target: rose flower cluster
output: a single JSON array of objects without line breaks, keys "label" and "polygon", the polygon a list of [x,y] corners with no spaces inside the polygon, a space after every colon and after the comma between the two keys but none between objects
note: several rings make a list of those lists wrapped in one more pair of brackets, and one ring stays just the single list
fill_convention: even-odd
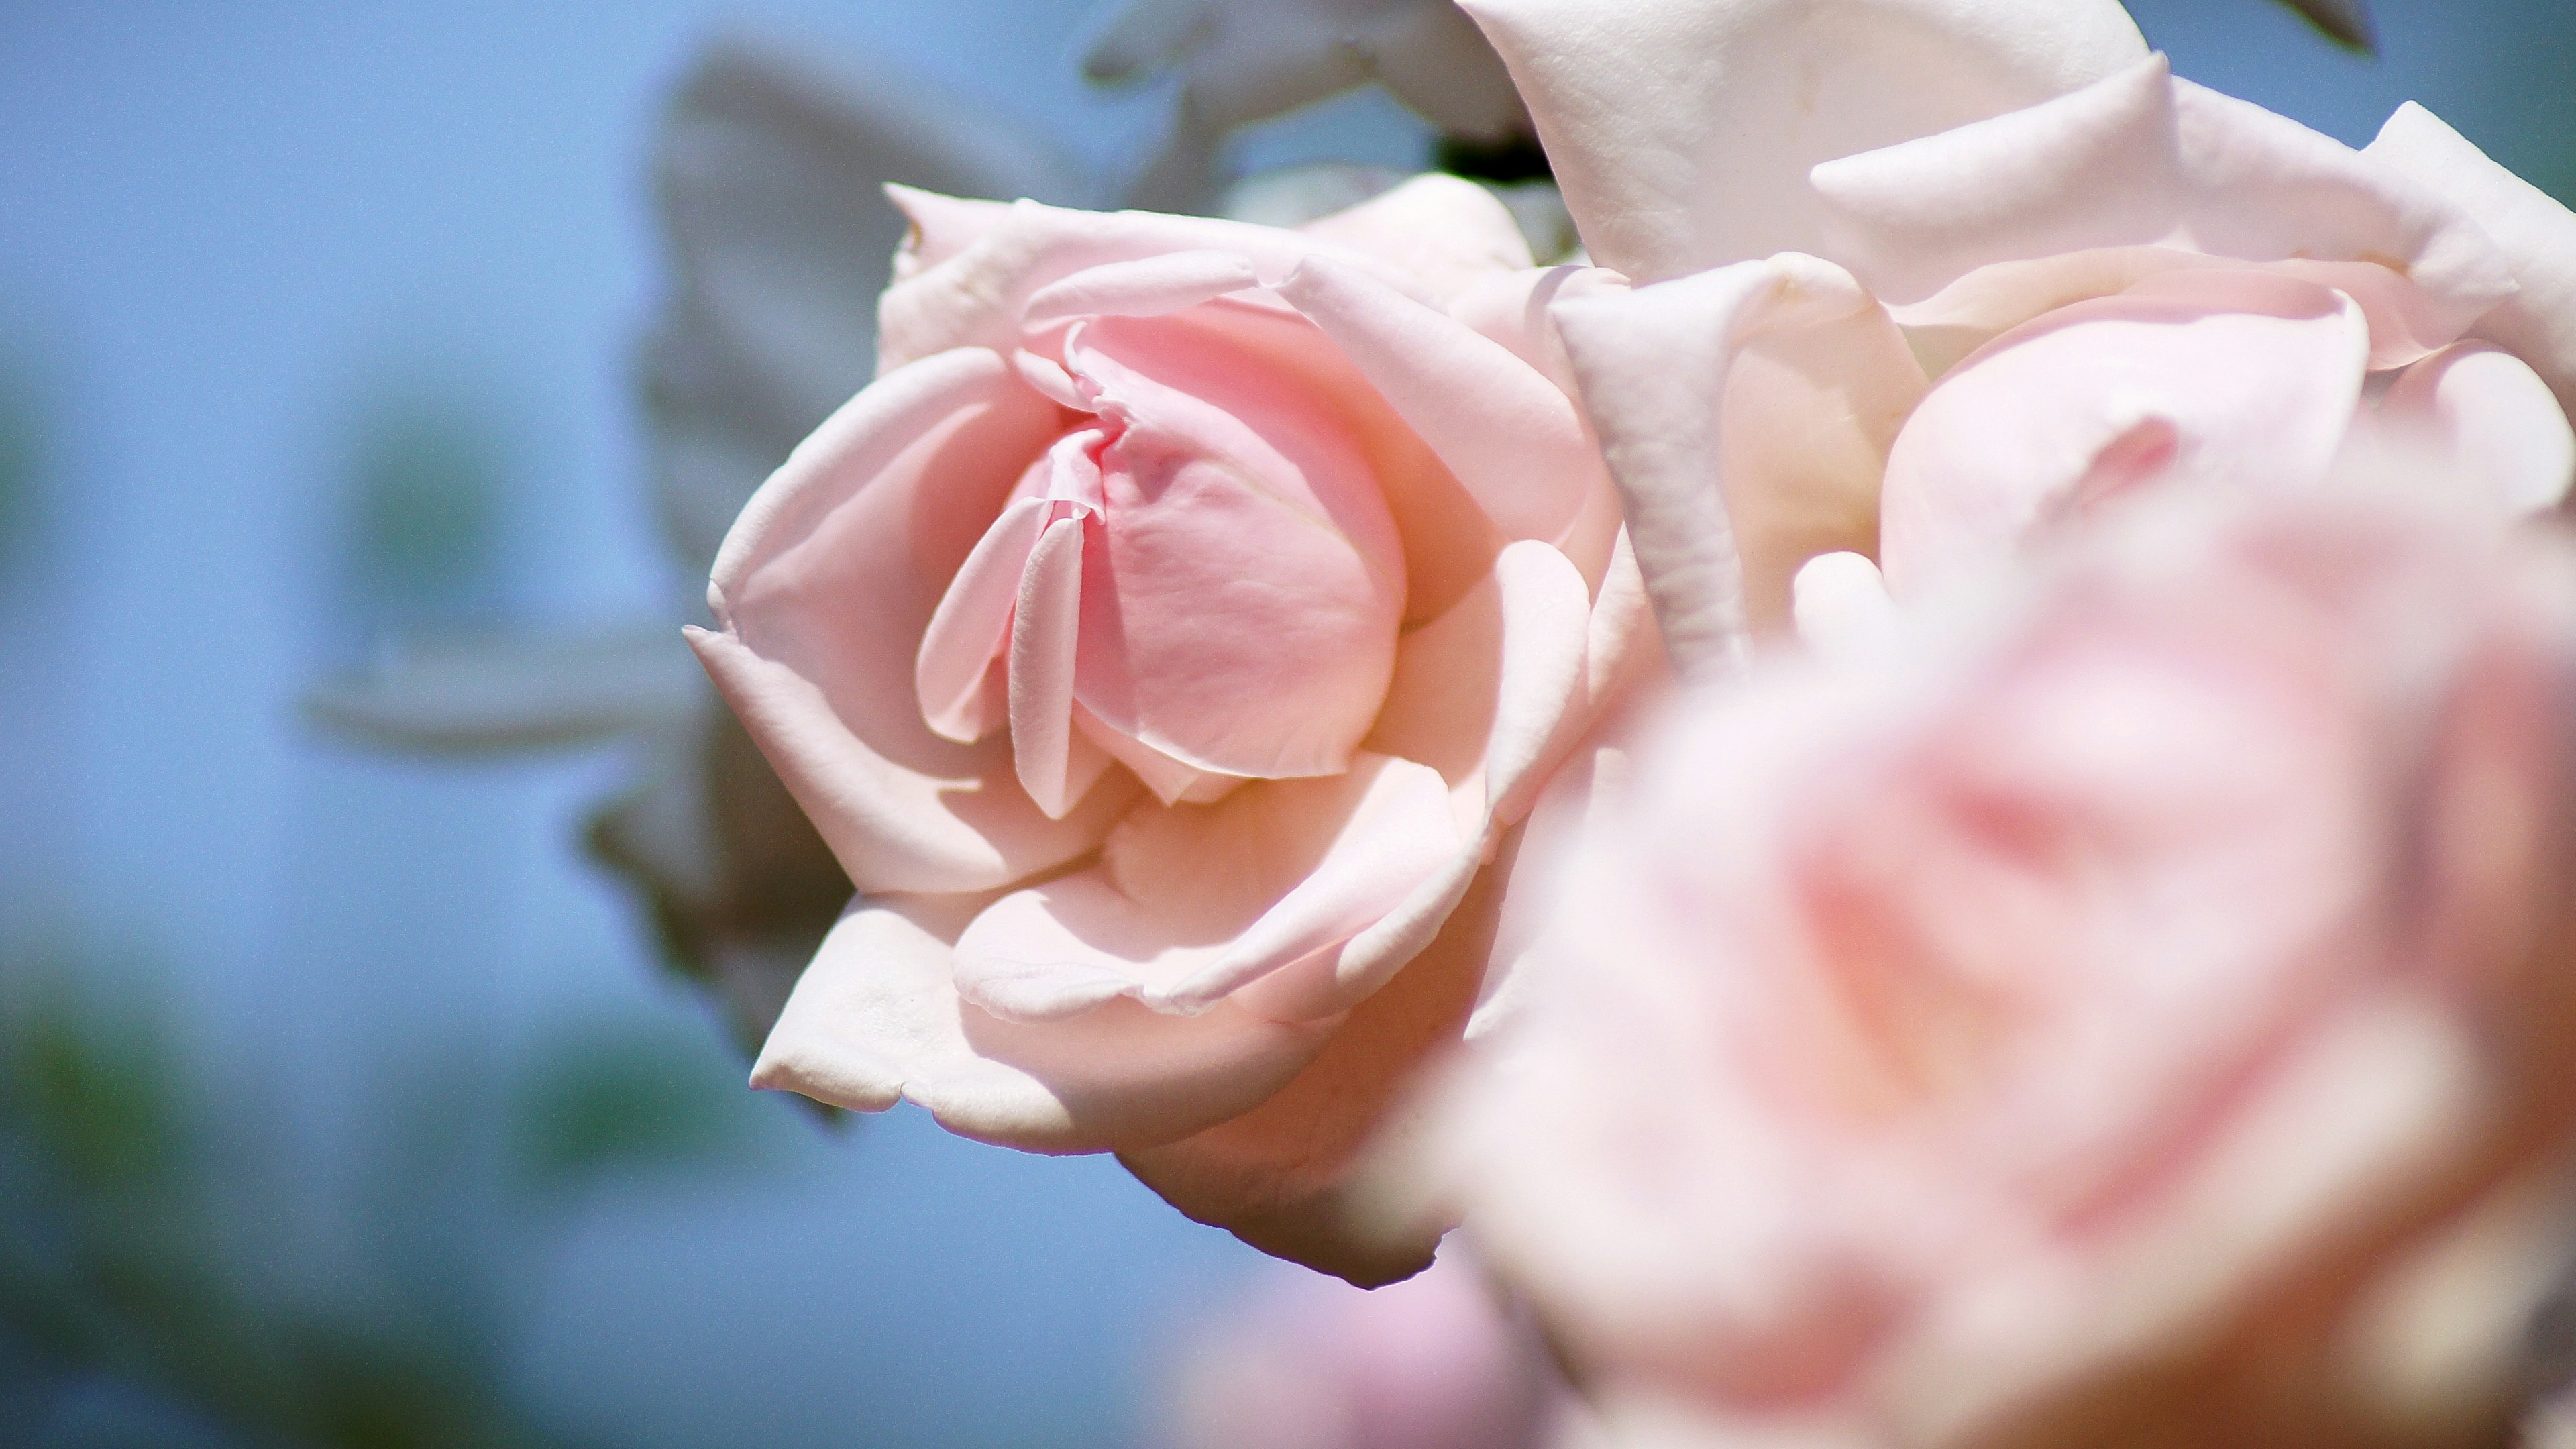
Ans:
[{"label": "rose flower cluster", "polygon": [[1543,268],[1488,190],[1432,175],[1300,228],[900,192],[912,228],[881,304],[879,372],[757,492],[715,560],[698,657],[857,889],[760,1053],[754,1082],[864,1112],[912,1100],[961,1135],[1038,1152],[1109,1152],[1184,1213],[1362,1286],[1416,1274],[1453,1227],[1585,1403],[1586,1432],[1614,1445],[1955,1446],[2494,1444],[2529,1395],[2524,1330],[2576,1228],[2576,913],[2576,557],[2550,517],[2576,473],[2576,217],[2412,105],[2361,151],[2174,76],[2113,0],[1468,0],[1544,143],[1589,260]]}]

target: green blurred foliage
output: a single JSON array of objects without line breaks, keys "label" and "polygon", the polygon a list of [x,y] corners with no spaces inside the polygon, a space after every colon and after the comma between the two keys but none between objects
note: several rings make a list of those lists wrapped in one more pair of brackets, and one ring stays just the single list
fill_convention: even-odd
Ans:
[{"label": "green blurred foliage", "polygon": [[48,447],[41,393],[32,368],[19,359],[0,354],[0,583],[27,564],[43,519]]},{"label": "green blurred foliage", "polygon": [[[409,1113],[369,1112],[364,1168],[346,1203],[311,1202],[317,1187],[243,1146],[283,1119],[279,1104],[193,1069],[149,990],[112,986],[119,973],[73,953],[0,952],[0,1390],[13,1373],[39,1384],[16,1400],[45,1402],[45,1386],[104,1385],[215,1428],[191,1438],[117,1430],[115,1442],[221,1443],[273,1449],[563,1449],[572,1442],[531,1413],[510,1384],[511,1346],[540,1260],[584,1194],[622,1175],[745,1167],[763,1160],[774,1127],[713,1046],[674,1023],[578,1020],[495,1064],[486,1052],[447,1050],[398,1078]],[[306,1237],[316,1220],[354,1223],[355,1262],[343,1263]],[[60,1442],[94,1443],[105,1430],[78,1429]],[[288,1204],[295,1210],[244,1213],[243,1202]]]},{"label": "green blurred foliage", "polygon": [[449,614],[487,604],[502,580],[505,513],[513,464],[506,428],[495,422],[495,409],[474,401],[466,390],[431,381],[388,387],[361,416],[346,465],[347,513],[346,564],[353,586],[368,603],[396,614]]},{"label": "green blurred foliage", "polygon": [[580,1023],[562,1030],[551,1045],[536,1052],[512,1114],[516,1127],[515,1164],[520,1181],[540,1191],[557,1193],[585,1189],[614,1174],[747,1166],[763,1157],[759,1106],[741,1084],[739,1068],[700,1032],[680,1033],[642,1022]]}]

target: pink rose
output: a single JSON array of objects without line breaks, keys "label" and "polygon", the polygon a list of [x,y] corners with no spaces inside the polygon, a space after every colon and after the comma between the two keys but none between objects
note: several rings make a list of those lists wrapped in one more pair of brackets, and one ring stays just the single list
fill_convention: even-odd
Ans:
[{"label": "pink rose", "polygon": [[1364,1246],[1336,1232],[1341,1173],[1413,1065],[1457,1034],[1478,990],[1504,879],[1497,849],[1632,659],[1645,610],[1592,434],[1564,387],[1544,302],[1588,282],[1579,270],[1536,271],[1506,211],[1470,183],[1428,177],[1298,232],[1218,221],[899,195],[916,226],[881,308],[882,371],[759,491],[727,537],[709,591],[720,629],[691,635],[707,668],[860,891],[790,999],[754,1080],[862,1111],[911,1098],[960,1134],[1042,1152],[1111,1150],[1182,1210],[1267,1248],[1361,1279],[1403,1275],[1429,1259],[1429,1243]]},{"label": "pink rose", "polygon": [[2576,218],[2411,104],[2361,153],[2254,106],[2173,78],[2112,0],[1469,0],[1521,83],[1593,257],[1653,286],[1562,302],[1558,320],[1621,487],[1636,547],[1678,666],[1705,674],[1804,610],[1832,619],[1865,609],[1878,581],[1848,561],[1800,585],[1808,559],[1840,552],[1873,561],[1900,602],[1948,575],[1986,569],[2032,534],[2126,489],[2179,477],[2229,487],[2298,487],[2322,479],[2357,432],[2430,436],[2516,507],[2554,503],[2576,471]]},{"label": "pink rose", "polygon": [[1493,1287],[1461,1250],[1452,1247],[1427,1271],[1403,1283],[1368,1291],[1284,1265],[1273,1267],[1176,1343],[1162,1414],[1166,1449],[1573,1449],[1580,1413],[1529,1323],[1502,1310]]},{"label": "pink rose", "polygon": [[2156,498],[2028,584],[1908,621],[1863,658],[1783,658],[1680,720],[1572,876],[1526,985],[1532,1004],[1452,1104],[1442,1150],[1478,1248],[1534,1303],[1607,1407],[1692,1443],[1836,1446],[2492,1444],[2529,1308],[2566,1236],[2576,1014],[2568,739],[2576,721],[2576,556],[2556,537],[2509,543],[2492,514],[2351,486],[2256,503]]}]

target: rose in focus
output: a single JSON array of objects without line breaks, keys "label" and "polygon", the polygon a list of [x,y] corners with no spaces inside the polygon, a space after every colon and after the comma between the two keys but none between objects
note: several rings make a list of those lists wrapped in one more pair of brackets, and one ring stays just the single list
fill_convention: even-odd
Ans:
[{"label": "rose in focus", "polygon": [[2563,1242],[2576,992],[2569,976],[2568,688],[2576,662],[2576,560],[2556,535],[2510,541],[2492,512],[2339,482],[2338,491],[2252,501],[2173,496],[2123,508],[2119,527],[2051,559],[2041,582],[1909,618],[1871,649],[1775,662],[1681,720],[1573,871],[1560,917],[1523,977],[1532,1005],[1453,1096],[1442,1157],[1479,1250],[1536,1304],[1590,1389],[1645,1442],[1917,1446],[2116,1444],[2477,1444],[2501,1442],[2529,1311]]},{"label": "rose in focus", "polygon": [[881,372],[759,491],[727,537],[709,589],[719,628],[691,635],[701,659],[860,891],[790,999],[754,1080],[864,1111],[910,1097],[961,1134],[1038,1151],[1112,1151],[1184,1212],[1355,1279],[1397,1277],[1429,1260],[1428,1242],[1360,1246],[1339,1233],[1341,1175],[1407,1072],[1459,1031],[1479,989],[1504,882],[1505,837],[1642,653],[1645,611],[1609,482],[1544,318],[1550,296],[1598,284],[1578,269],[1535,270],[1508,212],[1472,184],[1429,177],[1302,230],[900,194],[915,225],[880,311]]},{"label": "rose in focus", "polygon": [[2346,449],[2393,432],[2449,450],[2475,485],[2524,510],[2555,503],[2576,471],[2576,215],[2505,171],[2423,109],[2409,104],[2364,151],[2173,76],[2111,0],[2037,6],[2018,0],[1614,0],[1470,0],[1522,87],[1593,258],[1652,286],[1563,302],[1558,319],[1627,503],[1629,525],[1678,665],[1703,674],[1801,619],[1826,634],[1993,566],[2027,541],[2131,489],[2182,479],[2236,489],[2298,487],[2324,480]]}]

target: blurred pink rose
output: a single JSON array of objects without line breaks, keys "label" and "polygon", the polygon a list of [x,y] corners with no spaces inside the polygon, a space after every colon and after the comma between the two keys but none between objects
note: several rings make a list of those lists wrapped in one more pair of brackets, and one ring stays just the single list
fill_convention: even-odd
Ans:
[{"label": "blurred pink rose", "polygon": [[1568,1445],[1577,1411],[1530,1325],[1506,1314],[1463,1251],[1452,1247],[1427,1271],[1403,1283],[1368,1291],[1284,1265],[1262,1274],[1246,1291],[1190,1330],[1176,1357],[1163,1411],[1165,1449],[1531,1449]]},{"label": "blurred pink rose", "polygon": [[1140,213],[1103,214],[899,193],[915,225],[881,309],[882,374],[805,443],[744,509],[717,558],[709,594],[720,628],[691,634],[701,659],[860,891],[784,1010],[754,1080],[862,1111],[911,1098],[961,1134],[1043,1152],[1110,1150],[1188,1214],[1355,1279],[1401,1276],[1429,1259],[1428,1242],[1362,1248],[1336,1233],[1341,1172],[1406,1072],[1459,1030],[1479,986],[1502,883],[1496,851],[1632,661],[1646,614],[1609,483],[1544,321],[1547,297],[1588,283],[1578,269],[1537,270],[1504,208],[1470,183],[1428,177],[1300,231]]},{"label": "blurred pink rose", "polygon": [[[2576,217],[2411,104],[2361,153],[2252,105],[2173,78],[2113,0],[1467,0],[1522,85],[1593,258],[1651,286],[1562,302],[1557,317],[1628,506],[1629,528],[1678,665],[1700,675],[1741,659],[1748,636],[1785,629],[1799,610],[1833,622],[1871,611],[1872,560],[1899,601],[1989,566],[2031,534],[2126,489],[2173,477],[2231,486],[2296,487],[2321,480],[2358,429],[2429,436],[2515,507],[2554,503],[2576,470]],[[1799,584],[1806,560],[1839,551],[1859,555]]]},{"label": "blurred pink rose", "polygon": [[1439,1151],[1479,1249],[1530,1298],[1611,1412],[1653,1425],[1636,1442],[1865,1446],[2493,1444],[2526,1311],[2550,1274],[2515,1234],[2563,1246],[2576,1006],[2566,810],[2576,664],[2576,560],[2556,537],[2509,541],[2492,513],[2355,488],[2225,506],[2205,496],[2156,499],[2004,601],[1910,619],[1866,658],[1782,660],[1682,720],[1574,872],[1526,986],[1533,1005],[1451,1100]]}]

